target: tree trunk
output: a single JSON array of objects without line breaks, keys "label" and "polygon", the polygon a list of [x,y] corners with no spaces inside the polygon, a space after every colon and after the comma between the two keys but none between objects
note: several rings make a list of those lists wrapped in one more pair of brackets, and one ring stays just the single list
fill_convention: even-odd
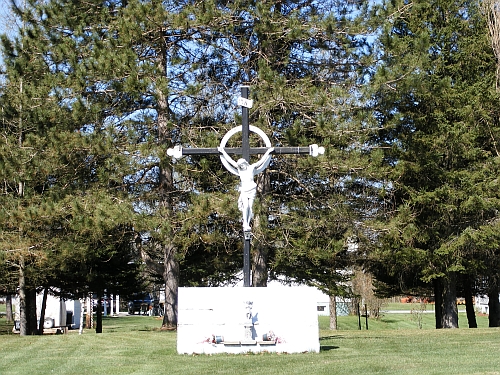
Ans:
[{"label": "tree trunk", "polygon": [[[262,236],[267,226],[267,222],[268,202],[265,195],[270,191],[270,176],[265,169],[262,173],[257,176],[257,189],[259,197],[258,201],[261,205],[259,209],[255,210],[254,220],[253,224],[254,228],[254,233],[258,233]],[[253,265],[252,263],[252,286],[257,287],[267,287],[268,277],[267,261],[268,257],[268,248],[264,241],[256,241],[252,250]]]},{"label": "tree trunk", "polygon": [[499,294],[498,275],[494,275],[489,278],[488,294],[489,300],[488,304],[489,318],[489,327],[500,327],[500,309]]},{"label": "tree trunk", "polygon": [[498,10],[498,4],[497,0],[484,0],[480,2],[483,11],[486,15],[486,18],[489,30],[491,45],[497,61],[496,74],[496,88],[497,92],[500,92],[500,39],[499,30],[500,18],[500,14]]},{"label": "tree trunk", "polygon": [[[251,250],[252,258],[252,263],[251,267],[252,271],[252,287],[267,287],[268,274],[267,269],[267,258],[268,250],[266,245],[261,241],[254,241],[255,244]],[[261,229],[261,214],[254,215],[254,221],[253,225],[255,233],[262,233]]]},{"label": "tree trunk", "polygon": [[[168,225],[166,239],[163,239],[163,244],[164,266],[163,275],[165,286],[165,314],[163,320],[163,326],[170,329],[174,329],[177,327],[179,272],[179,263],[177,257],[177,251],[173,244],[173,229]],[[158,69],[162,76],[157,82],[159,86],[156,91],[157,109],[158,142],[161,146],[171,142],[171,136],[169,126],[169,121],[170,113],[168,100],[163,91],[161,86],[162,78],[167,79],[167,48],[164,43],[160,43],[161,52],[157,61]],[[159,187],[159,206],[165,220],[170,221],[173,216],[172,194],[175,190],[173,179],[173,168],[166,154],[160,158]]]},{"label": "tree trunk", "polygon": [[102,321],[102,296],[99,295],[97,299],[96,318],[96,333],[101,333],[103,332]]},{"label": "tree trunk", "polygon": [[43,335],[44,325],[45,315],[46,305],[48,293],[48,289],[47,286],[44,290],[44,291],[42,299],[42,303],[40,311],[40,316],[38,324],[37,334],[39,335]]},{"label": "tree trunk", "polygon": [[260,244],[254,248],[252,252],[253,253],[252,276],[252,286],[257,287],[267,287],[268,274],[267,269],[267,246]]},{"label": "tree trunk", "polygon": [[36,300],[36,290],[29,287],[25,289],[26,299],[26,313],[27,327],[28,335],[37,335],[37,323]]},{"label": "tree trunk", "polygon": [[330,323],[329,328],[330,326],[330,330],[337,330],[337,315],[336,296],[334,295],[330,295],[329,298],[329,305]]},{"label": "tree trunk", "polygon": [[179,268],[179,264],[176,258],[174,247],[165,246],[164,259],[164,272],[163,276],[165,284],[165,314],[163,318],[163,326],[169,329],[176,329],[177,325],[178,303]]},{"label": "tree trunk", "polygon": [[472,284],[471,276],[466,276],[465,283],[465,296],[466,308],[466,312],[468,323],[468,327],[471,328],[477,328],[477,324],[474,307],[473,303],[473,299]]},{"label": "tree trunk", "polygon": [[456,300],[457,300],[456,285],[457,281],[457,277],[455,273],[451,273],[448,277],[443,278],[443,304],[442,327],[445,328],[458,328],[458,312]]},{"label": "tree trunk", "polygon": [[443,312],[442,308],[443,300],[443,288],[441,279],[434,279],[433,284],[434,289],[435,305],[435,323],[436,329],[440,329],[443,328],[442,321]]},{"label": "tree trunk", "polygon": [[21,255],[21,258],[19,264],[19,288],[18,292],[19,304],[19,309],[20,331],[20,336],[25,336],[30,334],[28,325],[29,321],[28,319],[27,308],[26,283],[24,271],[24,260]]},{"label": "tree trunk", "polygon": [[11,295],[7,295],[6,298],[6,318],[7,322],[12,322],[13,320],[13,316],[12,301],[12,297]]},{"label": "tree trunk", "polygon": [[[267,247],[263,241],[253,241],[254,245],[251,251],[252,262],[251,266],[252,274],[252,281],[251,286],[256,287],[267,287],[268,276],[267,267],[267,259],[268,251]],[[261,227],[261,221],[262,219],[260,214],[255,214],[254,216],[253,229],[254,233],[262,234]]]},{"label": "tree trunk", "polygon": [[[165,285],[165,314],[163,318],[163,326],[169,329],[174,329],[177,327],[178,299],[179,273],[179,262],[177,258],[177,249],[172,245],[173,230],[169,227],[167,237],[161,245],[163,249],[164,262],[163,277]],[[159,194],[160,204],[166,220],[173,215],[172,211],[171,193],[174,189],[173,185],[172,168],[165,164],[160,167],[160,190]],[[166,119],[160,121],[159,115],[159,124],[162,123],[162,128],[166,127]]]}]

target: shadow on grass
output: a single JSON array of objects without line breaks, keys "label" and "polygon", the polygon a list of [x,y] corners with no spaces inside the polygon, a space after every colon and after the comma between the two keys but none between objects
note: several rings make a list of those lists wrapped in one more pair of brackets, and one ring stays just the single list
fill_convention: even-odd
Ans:
[{"label": "shadow on grass", "polygon": [[339,346],[327,345],[323,345],[321,346],[320,347],[320,352],[324,352],[333,350],[341,348]]},{"label": "shadow on grass", "polygon": [[332,335],[328,336],[324,336],[320,337],[320,341],[336,339],[344,339],[344,336],[338,335]]},{"label": "shadow on grass", "polygon": [[382,317],[381,322],[389,324],[393,323],[397,323],[401,321],[396,319],[391,319],[383,318]]}]

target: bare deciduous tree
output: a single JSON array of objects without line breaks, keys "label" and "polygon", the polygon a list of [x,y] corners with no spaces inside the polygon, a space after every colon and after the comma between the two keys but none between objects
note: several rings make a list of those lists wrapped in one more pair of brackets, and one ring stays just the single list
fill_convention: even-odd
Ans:
[{"label": "bare deciduous tree", "polygon": [[486,17],[493,51],[496,57],[497,62],[496,77],[496,90],[499,91],[500,87],[499,83],[500,81],[500,1],[496,0],[483,0],[481,3],[482,9]]}]

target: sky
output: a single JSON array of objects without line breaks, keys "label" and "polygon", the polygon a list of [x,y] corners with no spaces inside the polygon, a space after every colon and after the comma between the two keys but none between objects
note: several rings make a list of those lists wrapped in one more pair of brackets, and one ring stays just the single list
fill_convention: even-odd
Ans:
[{"label": "sky", "polygon": [[[5,33],[8,27],[8,13],[9,13],[8,9],[10,5],[10,4],[9,0],[0,0],[0,34],[1,34]],[[0,66],[3,66],[3,62],[1,54],[0,57]]]},{"label": "sky", "polygon": [[9,26],[9,24],[8,20],[10,11],[9,12],[10,4],[10,0],[0,0],[0,33],[5,33]]},{"label": "sky", "polygon": [[[14,26],[11,14],[11,0],[0,0],[0,32],[3,33],[7,33],[11,32],[14,28]],[[21,0],[16,0],[16,2],[19,2],[23,0]]]},{"label": "sky", "polygon": [[[3,33],[12,34],[15,29],[15,24],[10,11],[11,4],[11,0],[0,0],[0,34],[5,34]],[[3,66],[3,60],[0,54],[0,66]],[[16,0],[21,1],[23,0]]]}]

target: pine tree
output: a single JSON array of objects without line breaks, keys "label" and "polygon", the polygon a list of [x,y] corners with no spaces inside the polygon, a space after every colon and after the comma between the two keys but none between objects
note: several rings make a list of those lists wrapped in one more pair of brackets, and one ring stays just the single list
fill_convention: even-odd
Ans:
[{"label": "pine tree", "polygon": [[[259,200],[255,207],[253,253],[253,286],[265,286],[268,278],[267,270],[276,275],[280,273],[317,283],[324,267],[331,269],[335,253],[345,249],[347,239],[353,232],[354,214],[347,214],[347,205],[339,209],[343,216],[335,215],[331,207],[340,207],[349,183],[339,181],[347,175],[352,175],[352,186],[356,185],[353,170],[361,165],[351,145],[358,140],[353,135],[357,123],[348,124],[348,110],[352,108],[347,99],[355,88],[363,47],[363,29],[352,18],[359,4],[342,5],[332,1],[313,3],[306,1],[247,1],[237,2],[205,1],[199,10],[193,7],[191,27],[200,30],[200,39],[208,43],[205,68],[199,67],[208,90],[218,87],[229,88],[228,93],[236,98],[241,82],[250,85],[252,98],[256,103],[250,114],[250,122],[271,135],[273,144],[295,146],[315,143],[327,145],[328,161],[300,160],[295,157],[275,157],[270,167],[258,179]],[[234,126],[234,119],[226,116],[219,119],[219,129],[213,129],[219,134]],[[219,108],[221,102],[230,102],[231,98],[221,93],[208,98],[215,108]],[[233,187],[236,182],[216,175],[232,188],[218,190],[237,199]],[[208,135],[213,147],[217,145],[212,139],[221,135]],[[232,204],[230,213],[226,207],[223,212],[233,215],[235,211]],[[313,244],[304,239],[318,240]],[[183,142],[191,143],[193,138],[189,138]],[[290,252],[296,254],[293,262]],[[324,235],[318,238],[313,233]],[[298,267],[305,268],[302,274]],[[336,280],[343,279],[336,274]],[[228,198],[220,198],[224,203]]]},{"label": "pine tree", "polygon": [[498,171],[496,165],[496,139],[498,135],[497,96],[495,92],[495,61],[487,40],[486,27],[476,3],[461,1],[444,3],[418,1],[410,3],[391,1],[384,4],[379,10],[387,20],[379,38],[381,62],[373,79],[375,90],[373,110],[381,128],[374,142],[383,148],[389,183],[384,193],[392,212],[386,212],[385,230],[380,234],[381,247],[376,256],[380,257],[379,270],[393,277],[393,284],[398,278],[405,281],[408,289],[432,286],[436,300],[436,328],[449,328],[458,327],[456,300],[459,281],[463,275],[475,275],[481,267],[475,256],[476,246],[462,247],[464,239],[484,225],[496,220],[499,201],[494,182]]},{"label": "pine tree", "polygon": [[64,281],[62,277],[64,268],[72,267],[64,260],[65,252],[78,251],[91,253],[97,240],[107,240],[108,231],[131,222],[132,207],[123,184],[128,169],[118,165],[126,160],[116,151],[119,146],[119,135],[107,128],[103,117],[86,110],[85,102],[72,81],[72,65],[63,58],[65,50],[74,46],[66,40],[59,40],[48,32],[52,14],[37,11],[38,3],[29,3],[24,9],[15,9],[25,22],[15,39],[2,38],[6,75],[6,80],[2,97],[2,144],[0,150],[2,161],[1,177],[2,187],[1,247],[7,262],[14,268],[18,278],[21,318],[21,335],[32,334],[36,329],[35,299],[37,286],[63,287]]},{"label": "pine tree", "polygon": [[[54,0],[42,3],[32,2],[25,16],[32,26],[24,37],[30,44],[24,59],[33,53],[36,64],[25,64],[38,72],[32,74],[34,87],[46,88],[44,94],[27,96],[31,105],[35,98],[45,98],[39,111],[30,111],[30,116],[44,110],[47,129],[52,129],[54,139],[46,148],[55,160],[47,160],[47,173],[39,177],[45,190],[57,191],[54,233],[59,233],[62,244],[85,239],[81,254],[95,243],[108,243],[101,238],[132,223],[150,250],[144,258],[165,265],[161,271],[167,291],[165,326],[176,327],[176,297],[179,281],[188,285],[213,285],[231,278],[240,261],[234,259],[241,247],[239,213],[234,203],[236,181],[223,170],[217,157],[194,157],[173,163],[164,151],[173,145],[217,146],[225,132],[240,122],[234,102],[242,83],[250,84],[256,105],[251,114],[251,121],[272,136],[272,144],[294,146],[316,143],[327,146],[328,156],[319,160],[277,157],[259,182],[260,201],[255,208],[255,254],[254,285],[266,285],[267,269],[313,283],[318,283],[336,292],[340,277],[335,267],[344,267],[344,260],[336,258],[356,231],[364,203],[358,203],[361,193],[372,189],[355,172],[367,168],[366,156],[353,146],[363,143],[364,130],[348,111],[360,103],[351,97],[363,76],[364,30],[354,16],[363,2],[356,2],[264,1],[171,1],[81,2]],[[23,62],[16,52],[23,49],[6,43],[7,54],[12,57],[12,66]],[[16,119],[14,94],[8,96],[10,122]],[[216,260],[208,270],[200,260]],[[37,129],[32,133],[42,140],[49,139]],[[11,75],[12,91],[20,83]],[[13,168],[6,180],[12,179]]]}]

